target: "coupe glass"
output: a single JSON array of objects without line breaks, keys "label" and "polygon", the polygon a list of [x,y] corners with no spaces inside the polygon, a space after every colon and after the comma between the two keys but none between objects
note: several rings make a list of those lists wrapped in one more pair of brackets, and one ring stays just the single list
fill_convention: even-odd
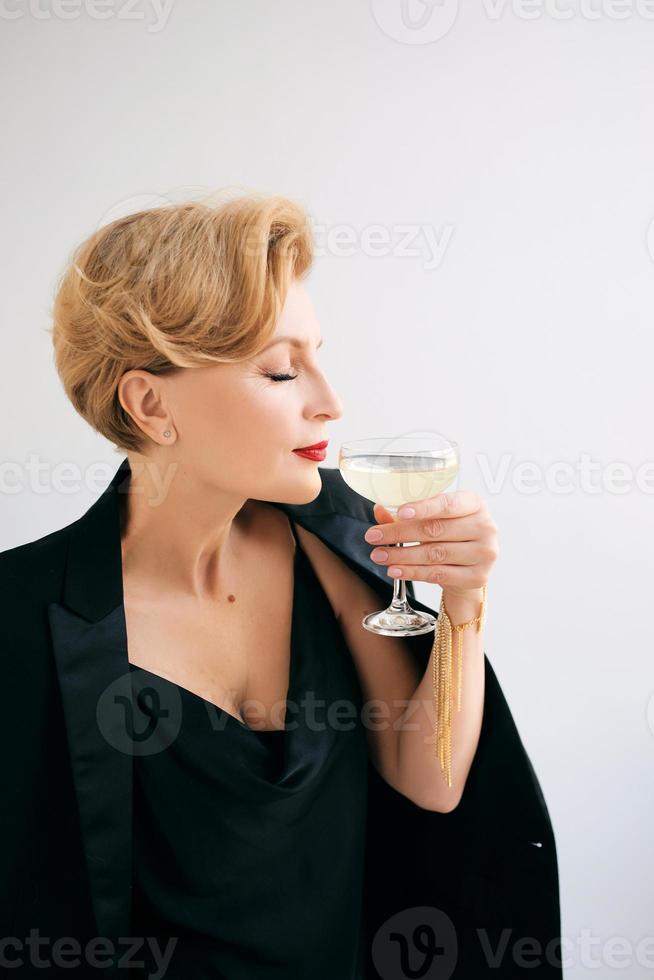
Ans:
[{"label": "coupe glass", "polygon": [[[338,465],[343,479],[353,490],[369,500],[381,504],[395,515],[402,504],[429,498],[452,487],[457,478],[459,467],[459,444],[437,434],[430,434],[424,437],[416,436],[364,439],[345,442],[340,447]],[[436,617],[413,609],[406,598],[406,579],[395,579],[393,599],[386,609],[368,614],[362,621],[363,627],[374,633],[392,636],[411,636],[429,632],[435,629]],[[407,543],[399,542],[394,547],[406,547]]]}]

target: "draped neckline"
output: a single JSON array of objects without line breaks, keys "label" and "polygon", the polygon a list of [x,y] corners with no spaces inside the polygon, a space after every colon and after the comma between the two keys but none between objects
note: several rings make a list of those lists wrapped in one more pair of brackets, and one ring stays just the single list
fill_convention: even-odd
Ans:
[{"label": "draped neckline", "polygon": [[[284,734],[287,730],[288,714],[283,728],[265,729],[252,728],[225,708],[159,673],[129,662],[128,665],[130,672],[153,677],[160,683],[170,685],[179,692],[180,696],[189,702],[203,705],[208,712],[216,714],[223,719],[225,725],[233,725],[242,730],[255,736],[273,737]],[[303,552],[292,520],[289,516],[289,525],[295,541],[295,547],[293,559],[293,581],[291,607],[291,620],[289,662],[289,682],[285,700],[290,701],[294,688],[296,659],[295,624],[297,613],[297,599],[299,580],[299,568]]]}]

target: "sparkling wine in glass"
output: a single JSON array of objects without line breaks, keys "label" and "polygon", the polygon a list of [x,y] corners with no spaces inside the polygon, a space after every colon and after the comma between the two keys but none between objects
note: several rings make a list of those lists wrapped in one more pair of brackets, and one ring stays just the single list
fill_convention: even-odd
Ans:
[{"label": "sparkling wine in glass", "polygon": [[[381,504],[395,515],[401,505],[431,497],[452,487],[457,478],[460,460],[458,444],[437,434],[425,436],[374,438],[349,441],[341,444],[338,462],[340,473],[347,484],[363,497]],[[364,627],[374,633],[393,636],[411,636],[429,632],[435,629],[436,617],[413,609],[406,598],[406,580],[395,578],[393,598],[387,609],[368,614],[361,622]],[[400,542],[394,547],[410,547],[412,545]]]}]

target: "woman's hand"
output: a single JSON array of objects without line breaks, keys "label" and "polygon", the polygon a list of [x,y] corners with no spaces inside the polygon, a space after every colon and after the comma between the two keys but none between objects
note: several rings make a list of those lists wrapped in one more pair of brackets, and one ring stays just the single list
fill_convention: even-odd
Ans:
[{"label": "woman's hand", "polygon": [[[365,540],[375,546],[370,556],[375,562],[388,565],[388,574],[393,577],[435,583],[443,589],[443,599],[454,597],[461,599],[477,597],[477,593],[488,581],[491,570],[499,554],[496,525],[490,516],[484,499],[476,493],[463,490],[449,493],[441,493],[433,497],[403,505],[396,518],[380,504],[374,504],[374,515],[380,521],[365,532]],[[421,542],[400,548],[393,547],[397,542]],[[406,507],[413,508],[416,515],[404,518]],[[382,535],[376,541],[373,535],[376,530]],[[393,569],[397,569],[400,574],[393,574]]]}]

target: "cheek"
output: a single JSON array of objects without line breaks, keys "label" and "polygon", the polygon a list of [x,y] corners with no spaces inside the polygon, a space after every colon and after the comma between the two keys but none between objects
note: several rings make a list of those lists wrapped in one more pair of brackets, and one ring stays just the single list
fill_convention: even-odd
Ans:
[{"label": "cheek", "polygon": [[232,458],[236,466],[241,459],[246,466],[248,458],[268,461],[271,465],[279,461],[283,452],[285,462],[292,449],[306,436],[307,424],[303,424],[301,407],[296,404],[296,393],[291,390],[292,382],[268,382],[257,377],[242,376],[230,367],[221,366],[185,379],[191,381],[181,393],[177,407],[181,412],[185,430],[198,451],[210,446],[224,458]]},{"label": "cheek", "polygon": [[251,413],[247,391],[227,372],[212,368],[198,370],[195,374],[187,376],[185,388],[180,392],[175,409],[177,417],[181,417],[186,444],[193,447],[192,453],[206,452],[209,446],[224,458],[238,446],[251,424]]},{"label": "cheek", "polygon": [[283,390],[287,386],[284,382],[265,384],[259,381],[251,385],[239,385],[236,390],[224,391],[214,404],[214,416],[220,418],[219,427],[226,442],[242,448],[246,446],[256,454],[270,458],[278,454],[281,448],[287,451],[295,446],[303,436],[301,415],[294,403],[292,392]]},{"label": "cheek", "polygon": [[239,424],[247,429],[254,445],[268,447],[268,453],[273,454],[281,448],[293,448],[301,437],[297,430],[302,428],[300,415],[290,388],[292,382],[271,382],[269,387],[263,387],[250,392],[248,397],[243,399],[241,410],[243,417]]}]

